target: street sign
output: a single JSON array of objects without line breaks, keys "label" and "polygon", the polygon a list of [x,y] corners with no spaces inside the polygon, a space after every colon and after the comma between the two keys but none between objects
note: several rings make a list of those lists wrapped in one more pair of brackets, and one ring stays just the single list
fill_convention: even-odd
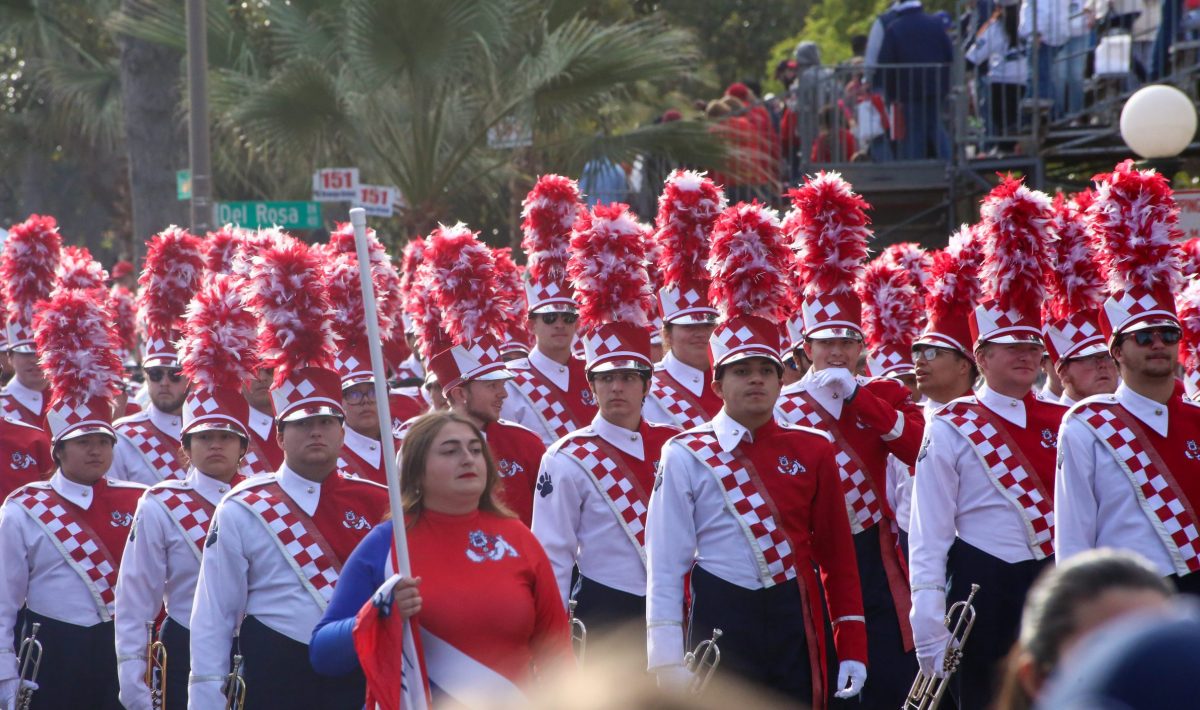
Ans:
[{"label": "street sign", "polygon": [[177,199],[181,201],[190,200],[192,196],[192,182],[190,169],[178,170],[176,174],[177,190]]},{"label": "street sign", "polygon": [[400,195],[399,189],[393,186],[360,185],[353,206],[364,208],[368,216],[381,217],[389,217],[393,216],[395,208],[403,205]]},{"label": "street sign", "polygon": [[320,202],[352,201],[356,198],[359,185],[359,168],[323,168],[313,174],[313,200]]},{"label": "street sign", "polygon": [[316,229],[322,227],[321,205],[316,202],[290,201],[288,202],[236,202],[216,203],[214,207],[214,224],[231,224],[246,228],[262,228],[277,226],[284,229],[301,230]]}]

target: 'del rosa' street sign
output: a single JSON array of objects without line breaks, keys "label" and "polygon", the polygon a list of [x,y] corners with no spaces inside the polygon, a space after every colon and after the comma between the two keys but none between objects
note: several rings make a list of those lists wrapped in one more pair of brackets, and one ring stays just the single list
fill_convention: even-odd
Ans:
[{"label": "'del rosa' street sign", "polygon": [[277,226],[284,229],[303,230],[316,229],[322,227],[321,206],[317,202],[289,201],[287,202],[235,202],[215,203],[214,208],[214,224],[231,224],[246,228],[262,228]]}]

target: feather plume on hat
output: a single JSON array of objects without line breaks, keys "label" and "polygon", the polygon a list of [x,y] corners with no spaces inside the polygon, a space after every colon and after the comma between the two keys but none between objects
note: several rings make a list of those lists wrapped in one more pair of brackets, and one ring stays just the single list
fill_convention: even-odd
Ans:
[{"label": "feather plume on hat", "polygon": [[236,277],[222,273],[211,273],[206,276],[202,285],[188,305],[181,335],[180,355],[183,372],[195,386],[236,390],[253,377],[260,365],[258,357],[258,319],[245,303]]},{"label": "feather plume on hat", "polygon": [[1172,293],[1180,283],[1180,257],[1174,246],[1181,235],[1178,225],[1178,211],[1167,179],[1153,170],[1137,170],[1130,159],[1116,167],[1112,173],[1097,175],[1094,179],[1097,185],[1093,202],[1086,211],[1089,234],[1096,243],[1099,262],[1107,275],[1109,288],[1113,293],[1139,287],[1151,292]]},{"label": "feather plume on hat", "polygon": [[470,346],[487,334],[498,339],[502,338],[506,316],[498,292],[495,263],[490,248],[478,239],[478,234],[472,231],[463,223],[450,226],[441,225],[429,236],[425,254],[434,303],[441,316],[440,326],[449,340],[440,344],[434,351],[453,345]]},{"label": "feather plume on hat", "polygon": [[1190,279],[1176,299],[1177,312],[1182,326],[1183,337],[1180,343],[1180,362],[1188,373],[1195,373],[1200,372],[1200,279]]},{"label": "feather plume on hat", "polygon": [[492,250],[496,268],[497,292],[502,310],[505,315],[504,329],[506,342],[513,342],[527,345],[533,342],[528,323],[528,305],[522,283],[522,273],[511,257],[511,247]]},{"label": "feather plume on hat", "polygon": [[108,292],[108,306],[113,316],[113,323],[118,346],[122,350],[132,353],[136,347],[137,338],[134,296],[129,289],[119,284],[114,284]]},{"label": "feather plume on hat", "polygon": [[254,256],[246,303],[260,319],[259,351],[263,366],[275,368],[273,387],[279,387],[293,371],[306,367],[330,368],[333,360],[334,339],[330,320],[331,310],[322,279],[321,262],[306,244],[277,230],[266,230],[270,241]]},{"label": "feather plume on hat", "polygon": [[928,285],[932,266],[933,256],[919,245],[912,242],[904,242],[890,245],[884,249],[880,258],[903,268],[908,275],[910,281],[918,292],[923,294]]},{"label": "feather plume on hat", "polygon": [[203,246],[205,251],[205,269],[210,273],[232,273],[234,266],[234,260],[238,253],[244,240],[244,230],[231,224],[227,224],[214,231],[208,232]]},{"label": "feather plume on hat", "polygon": [[895,260],[881,257],[867,264],[859,281],[856,290],[863,302],[862,321],[864,340],[869,351],[874,352],[889,346],[906,356],[920,330],[920,317],[922,310],[921,295],[912,282],[912,273]]},{"label": "feather plume on hat", "polygon": [[32,326],[36,304],[49,296],[56,281],[56,272],[60,257],[62,242],[54,217],[34,214],[10,229],[0,259],[0,283],[3,287],[9,325]]},{"label": "feather plume on hat", "polygon": [[402,253],[401,262],[399,271],[400,289],[406,293],[419,267],[423,261],[426,243],[422,237],[414,237],[405,246]]},{"label": "feather plume on hat", "polygon": [[64,246],[61,251],[58,269],[58,281],[57,288],[68,289],[104,289],[109,274],[92,256],[90,252],[86,247],[73,246]]},{"label": "feather plume on hat", "polygon": [[662,249],[656,263],[663,287],[675,288],[693,281],[707,281],[709,277],[706,263],[709,257],[712,231],[716,221],[728,204],[723,191],[705,174],[688,170],[676,170],[668,176],[659,199],[654,241]]},{"label": "feather plume on hat", "polygon": [[752,315],[777,323],[783,320],[787,304],[788,282],[793,256],[784,238],[779,218],[774,210],[754,202],[741,203],[727,208],[721,213],[712,230],[712,245],[707,267],[712,280],[709,292],[710,301],[725,319],[740,315]]},{"label": "feather plume on hat", "polygon": [[569,239],[575,220],[582,208],[579,189],[576,181],[559,175],[547,174],[539,177],[536,183],[523,202],[523,221],[522,226],[524,237],[521,245],[527,256],[528,263],[527,274],[530,280],[537,282],[565,283]]},{"label": "feather plume on hat", "polygon": [[978,226],[965,224],[949,238],[947,247],[934,255],[931,267],[929,289],[925,297],[925,306],[931,321],[938,320],[944,321],[968,310],[981,296],[982,286],[979,276],[979,269],[983,256],[983,246],[978,234]]},{"label": "feather plume on hat", "polygon": [[1106,297],[1105,282],[1099,266],[1095,260],[1093,247],[1087,232],[1086,221],[1076,202],[1068,199],[1064,194],[1058,194],[1053,201],[1053,213],[1050,224],[1057,237],[1052,247],[1052,266],[1047,275],[1046,285],[1048,294],[1047,309],[1051,317],[1057,319],[1069,319],[1075,314],[1095,310],[1101,307]]},{"label": "feather plume on hat", "polygon": [[[324,275],[334,311],[333,326],[335,333],[345,342],[365,345],[366,333],[366,319],[353,228],[350,223],[340,223],[330,236],[329,252],[324,261]],[[372,228],[367,233],[370,268],[377,306],[378,327],[381,339],[385,341],[392,337],[401,296],[399,276],[383,246],[377,239]]]},{"label": "feather plume on hat", "polygon": [[856,282],[861,276],[868,251],[867,244],[872,235],[866,210],[869,206],[838,173],[821,172],[806,181],[804,185],[788,192],[795,209],[789,227],[793,228],[793,247],[797,252],[800,276],[805,285],[804,295],[809,298],[824,296],[834,297],[852,293]]},{"label": "feather plume on hat", "polygon": [[168,337],[178,328],[188,303],[198,287],[205,266],[200,240],[182,228],[172,226],[158,233],[148,241],[144,269],[137,282],[142,286],[136,297],[137,318],[148,337]]},{"label": "feather plume on hat", "polygon": [[1200,237],[1194,237],[1178,244],[1181,262],[1181,275],[1186,278],[1194,277],[1200,274]]},{"label": "feather plume on hat", "polygon": [[111,326],[112,315],[100,298],[99,290],[57,289],[48,300],[40,302],[34,321],[34,329],[40,365],[50,383],[51,401],[80,405],[96,399],[111,400],[119,391],[124,372],[123,366],[116,353],[117,343]]},{"label": "feather plume on hat", "polygon": [[643,229],[625,203],[597,204],[592,210],[581,213],[572,233],[568,274],[579,304],[580,330],[589,331],[605,323],[620,322],[646,327],[654,304],[649,277],[645,267],[645,246]]},{"label": "feather plume on hat", "polygon": [[1000,310],[1038,313],[1045,296],[1044,280],[1051,267],[1051,247],[1054,236],[1050,226],[1051,212],[1049,196],[1024,186],[1022,178],[1004,177],[983,201],[981,209],[982,221],[979,232],[984,248],[984,256],[980,276],[985,297],[995,300]]}]

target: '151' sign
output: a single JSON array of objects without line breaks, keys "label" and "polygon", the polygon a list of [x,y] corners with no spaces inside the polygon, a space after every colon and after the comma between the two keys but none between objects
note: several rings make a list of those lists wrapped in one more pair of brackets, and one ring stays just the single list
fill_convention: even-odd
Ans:
[{"label": "'151' sign", "polygon": [[359,168],[323,168],[313,174],[313,200],[322,202],[351,201],[355,200],[358,194],[359,184]]}]

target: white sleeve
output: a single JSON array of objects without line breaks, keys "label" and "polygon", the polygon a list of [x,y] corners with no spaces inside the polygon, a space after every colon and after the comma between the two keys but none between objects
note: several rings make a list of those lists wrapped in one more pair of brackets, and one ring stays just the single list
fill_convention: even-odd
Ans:
[{"label": "white sleeve", "polygon": [[154,474],[147,467],[140,452],[131,442],[122,435],[118,434],[118,439],[114,449],[113,463],[107,475],[110,479],[134,482],[149,486],[155,485],[160,482]]},{"label": "white sleeve", "polygon": [[882,22],[877,18],[872,24],[870,28],[864,53],[864,63],[870,71],[878,62],[878,58],[884,37],[885,31]]},{"label": "white sleeve", "polygon": [[993,28],[997,27],[996,22],[990,22],[981,34],[977,36],[967,49],[964,55],[965,59],[975,65],[982,65],[987,63],[991,54],[991,42],[993,38]]},{"label": "white sleeve", "polygon": [[[571,591],[571,575],[578,552],[578,532],[583,502],[577,474],[578,466],[563,455],[547,452],[542,458],[538,474],[539,490],[534,500],[531,530],[544,549],[553,569],[565,607]],[[546,495],[543,488],[546,484],[550,486],[550,492]]]},{"label": "white sleeve", "polygon": [[0,558],[4,563],[0,567],[0,640],[0,681],[18,678],[16,650],[13,643],[18,613],[25,603],[29,584],[29,542],[26,535],[28,516],[16,503],[6,502],[0,510]]},{"label": "white sleeve", "polygon": [[199,575],[191,619],[190,649],[191,653],[191,674],[189,680],[189,709],[196,710],[224,707],[222,684],[229,671],[229,659],[233,640],[247,604],[249,560],[245,556],[242,540],[243,530],[239,523],[254,523],[248,512],[240,509],[238,503],[226,499],[217,508],[205,547]]},{"label": "white sleeve", "polygon": [[145,625],[155,621],[163,604],[167,573],[167,550],[162,507],[146,493],[139,501],[131,533],[123,554],[116,588],[114,620],[121,703],[129,710],[149,710],[151,706],[150,690],[145,683],[147,630]]},{"label": "white sleeve", "polygon": [[1054,546],[1056,563],[1064,561],[1077,554],[1096,547],[1098,504],[1095,493],[1095,479],[1097,462],[1095,454],[1096,438],[1077,417],[1068,417],[1059,431],[1057,468],[1055,480],[1054,516],[1055,532]]},{"label": "white sleeve", "polygon": [[697,534],[695,522],[695,497],[689,464],[692,455],[680,445],[672,442],[665,446],[659,475],[649,502],[645,536],[647,560],[647,652],[649,669],[682,664],[684,653],[683,621],[684,579],[694,562],[697,546]]}]

